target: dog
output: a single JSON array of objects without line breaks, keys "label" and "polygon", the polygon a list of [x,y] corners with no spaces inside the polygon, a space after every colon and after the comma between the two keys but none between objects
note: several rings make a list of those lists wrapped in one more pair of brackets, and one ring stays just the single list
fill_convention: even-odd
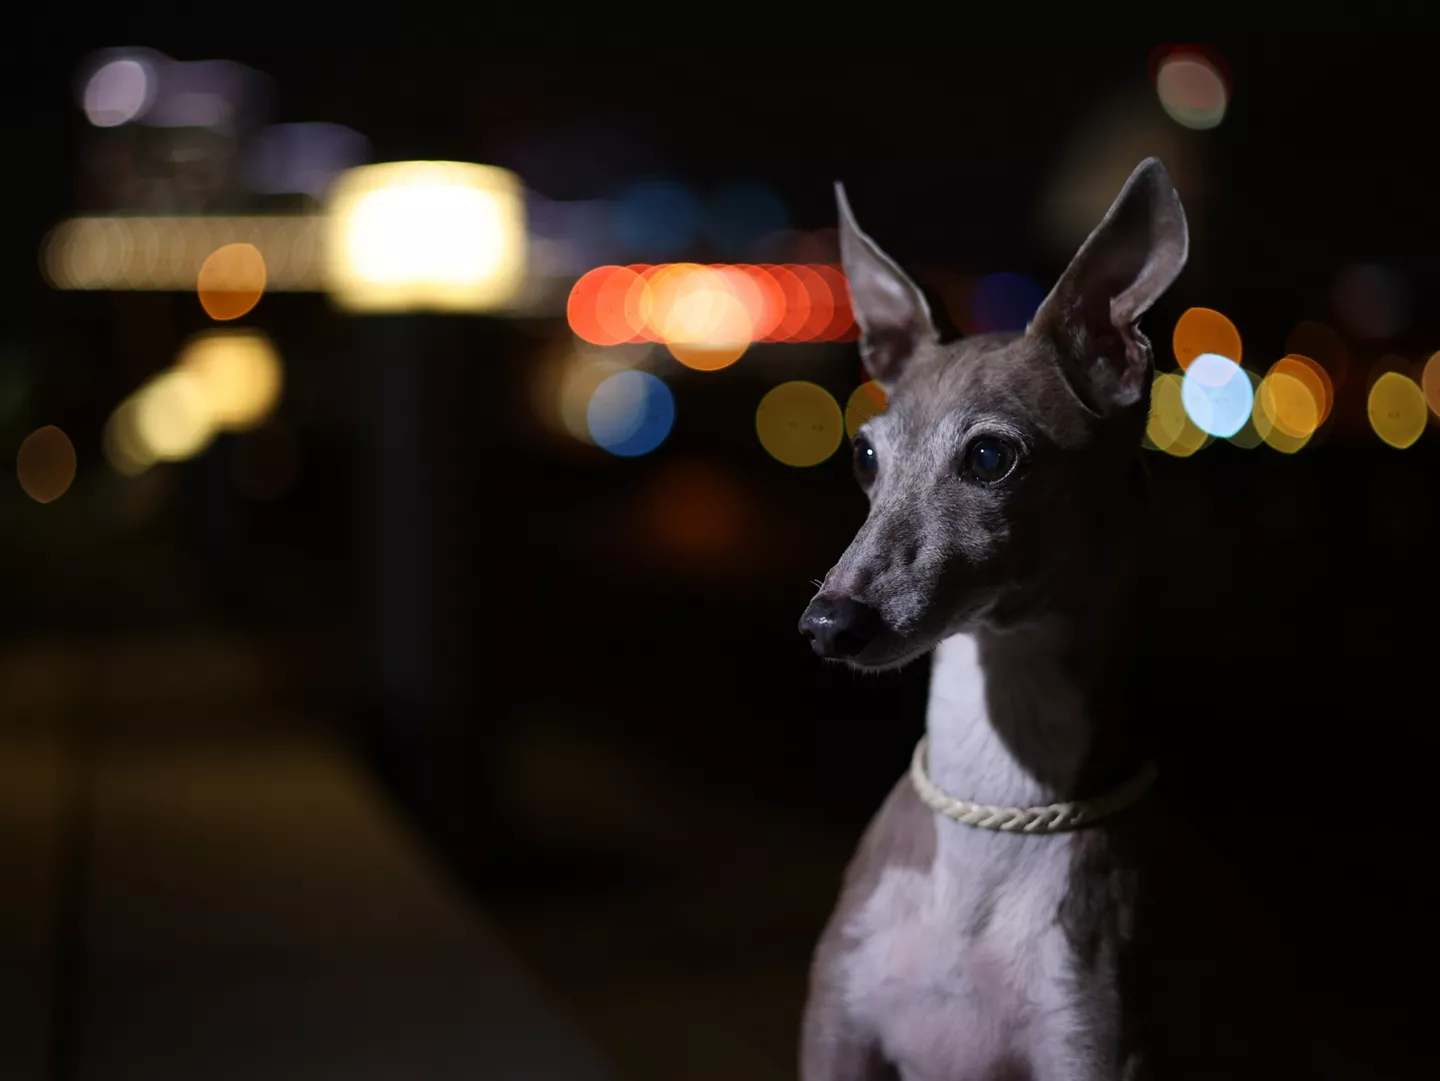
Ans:
[{"label": "dog", "polygon": [[841,253],[867,371],[887,393],[887,405],[853,439],[854,473],[869,499],[868,516],[805,610],[799,627],[819,656],[867,671],[895,668],[934,652],[924,742],[862,839],[812,963],[799,1049],[802,1081],[1087,1081],[1166,1077],[1357,1076],[1321,1050],[1279,992],[1285,973],[1267,971],[1227,913],[1234,898],[1203,858],[1176,872],[1132,668],[1144,631],[1146,486],[1140,448],[1148,414],[1154,356],[1138,322],[1183,271],[1190,246],[1185,210],[1165,167],[1153,157],[1140,163],[1021,333],[980,335],[943,343],[922,291],[857,224],[842,185],[836,184]]}]

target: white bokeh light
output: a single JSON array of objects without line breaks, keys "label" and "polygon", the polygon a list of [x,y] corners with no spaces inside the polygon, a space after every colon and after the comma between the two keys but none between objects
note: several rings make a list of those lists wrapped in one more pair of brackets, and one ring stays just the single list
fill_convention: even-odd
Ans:
[{"label": "white bokeh light", "polygon": [[116,127],[140,118],[155,98],[155,74],[152,66],[140,59],[129,57],[112,60],[98,68],[90,77],[85,86],[82,104],[88,120],[95,126],[105,128]]},{"label": "white bokeh light", "polygon": [[1196,357],[1185,371],[1181,389],[1181,399],[1185,412],[1198,428],[1212,436],[1227,438],[1239,432],[1251,415],[1254,402],[1253,384],[1237,363],[1218,354],[1206,353]]}]

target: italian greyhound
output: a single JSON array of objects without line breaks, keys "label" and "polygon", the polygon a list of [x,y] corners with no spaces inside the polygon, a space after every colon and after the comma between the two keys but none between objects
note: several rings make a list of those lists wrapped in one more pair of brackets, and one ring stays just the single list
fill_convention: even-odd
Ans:
[{"label": "italian greyhound", "polygon": [[[842,259],[860,332],[862,362],[887,395],[887,408],[862,426],[853,440],[854,473],[870,500],[867,518],[808,606],[799,625],[819,656],[867,671],[894,668],[934,652],[924,741],[862,840],[814,956],[801,1039],[803,1081],[1073,1081],[1160,1076],[1240,1076],[1273,1068],[1199,1019],[1213,1003],[1197,978],[1172,1003],[1160,994],[1183,983],[1179,976],[1146,983],[1137,913],[1156,841],[1146,737],[1130,676],[1141,626],[1146,503],[1140,445],[1148,414],[1153,350],[1137,323],[1179,275],[1188,257],[1188,229],[1181,201],[1159,159],[1142,161],[1023,331],[942,342],[922,291],[857,225],[842,185],[836,184]],[[1194,1023],[1193,1046],[1158,1052],[1163,1010]],[[1302,1060],[1292,1056],[1284,1076],[1317,1076]],[[1213,1000],[1233,1004],[1237,995],[1220,976]],[[1205,947],[1191,946],[1192,961],[1204,969]],[[1245,983],[1249,970],[1236,970],[1227,982]]]}]

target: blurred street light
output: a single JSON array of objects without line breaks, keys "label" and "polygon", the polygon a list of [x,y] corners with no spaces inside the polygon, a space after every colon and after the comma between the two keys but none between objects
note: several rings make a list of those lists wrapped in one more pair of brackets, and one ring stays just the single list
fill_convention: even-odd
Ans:
[{"label": "blurred street light", "polygon": [[526,230],[523,189],[517,176],[505,170],[476,164],[447,162],[390,162],[346,170],[331,189],[325,223],[324,264],[327,288],[337,305],[350,312],[485,312],[502,310],[520,294],[526,270]]}]

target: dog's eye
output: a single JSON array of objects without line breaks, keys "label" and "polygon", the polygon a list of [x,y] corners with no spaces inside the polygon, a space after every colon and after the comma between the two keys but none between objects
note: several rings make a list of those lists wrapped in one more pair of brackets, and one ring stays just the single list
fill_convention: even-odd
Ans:
[{"label": "dog's eye", "polygon": [[863,434],[854,439],[853,448],[853,463],[856,476],[862,487],[868,487],[873,480],[878,464],[875,448]]},{"label": "dog's eye", "polygon": [[965,470],[975,479],[983,483],[992,484],[1004,479],[1013,469],[1018,459],[1018,453],[1008,441],[994,437],[986,436],[973,441],[967,450],[965,458]]}]

